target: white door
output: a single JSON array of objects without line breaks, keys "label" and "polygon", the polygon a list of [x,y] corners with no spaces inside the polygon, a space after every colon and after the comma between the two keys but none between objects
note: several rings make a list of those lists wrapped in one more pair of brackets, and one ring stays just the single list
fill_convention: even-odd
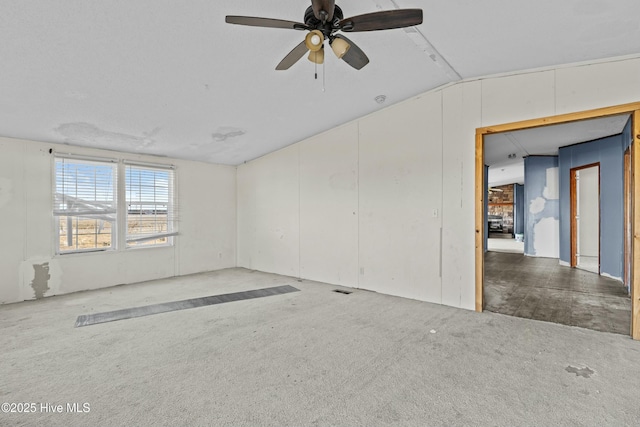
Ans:
[{"label": "white door", "polygon": [[582,169],[576,171],[576,194],[577,214],[576,218],[577,234],[577,253],[576,255],[577,263],[576,267],[582,269],[593,272],[599,273],[599,224],[600,220],[599,215],[600,210],[599,201],[599,166],[595,166]]}]

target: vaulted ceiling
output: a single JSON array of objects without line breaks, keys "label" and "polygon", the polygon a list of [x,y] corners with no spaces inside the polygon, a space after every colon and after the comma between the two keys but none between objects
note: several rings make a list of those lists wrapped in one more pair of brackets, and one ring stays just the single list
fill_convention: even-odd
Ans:
[{"label": "vaulted ceiling", "polygon": [[[636,0],[427,0],[338,0],[346,16],[397,8],[423,8],[424,23],[414,28],[349,34],[350,38],[369,56],[371,62],[359,72],[328,52],[324,66],[319,66],[315,80],[315,66],[304,58],[287,71],[275,71],[275,66],[305,35],[300,31],[227,25],[224,15],[247,15],[301,21],[309,0],[191,0],[184,2],[165,0],[0,0],[0,136],[13,137],[228,164],[239,164],[423,92],[456,81],[496,74],[631,55],[640,55],[640,2]],[[381,104],[374,99],[382,94],[387,99]]]}]

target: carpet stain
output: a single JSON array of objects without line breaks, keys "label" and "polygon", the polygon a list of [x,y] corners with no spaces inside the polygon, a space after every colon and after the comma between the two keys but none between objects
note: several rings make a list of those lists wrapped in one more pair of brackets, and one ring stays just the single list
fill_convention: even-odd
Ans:
[{"label": "carpet stain", "polygon": [[577,375],[575,376],[581,376],[585,378],[590,378],[595,372],[588,367],[582,368],[578,368],[570,365],[565,368],[565,370],[569,373],[573,373]]}]

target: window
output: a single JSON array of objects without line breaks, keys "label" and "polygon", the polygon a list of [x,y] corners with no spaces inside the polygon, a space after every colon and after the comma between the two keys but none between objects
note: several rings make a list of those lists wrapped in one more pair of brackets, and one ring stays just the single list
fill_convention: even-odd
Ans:
[{"label": "window", "polygon": [[170,245],[174,231],[173,188],[174,174],[172,169],[131,164],[126,164],[126,191],[127,221],[126,242],[128,247]]},{"label": "window", "polygon": [[[61,254],[80,252],[112,250],[137,247],[167,246],[173,244],[173,236],[177,235],[174,195],[174,171],[173,166],[151,165],[121,162],[114,160],[76,157],[72,155],[56,155],[54,185],[53,210],[56,226],[56,253]],[[123,246],[116,242],[127,242]]]},{"label": "window", "polygon": [[105,162],[56,157],[55,166],[54,216],[56,220],[57,240],[57,253],[84,251],[106,250],[115,248],[117,211],[117,166],[115,162]]}]

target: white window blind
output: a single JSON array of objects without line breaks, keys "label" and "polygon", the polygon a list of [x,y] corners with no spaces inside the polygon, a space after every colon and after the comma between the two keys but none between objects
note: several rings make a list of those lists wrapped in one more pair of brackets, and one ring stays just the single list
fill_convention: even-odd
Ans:
[{"label": "white window blind", "polygon": [[117,163],[109,161],[99,161],[76,158],[55,157],[55,185],[53,201],[53,214],[56,219],[57,239],[57,253],[63,253],[81,251],[115,249],[117,210]]},{"label": "white window blind", "polygon": [[142,165],[141,164],[125,164],[126,188],[127,222],[126,242],[128,247],[141,246],[156,246],[172,244],[172,237],[177,235],[176,226],[176,211],[174,197],[174,169],[169,167]]}]

